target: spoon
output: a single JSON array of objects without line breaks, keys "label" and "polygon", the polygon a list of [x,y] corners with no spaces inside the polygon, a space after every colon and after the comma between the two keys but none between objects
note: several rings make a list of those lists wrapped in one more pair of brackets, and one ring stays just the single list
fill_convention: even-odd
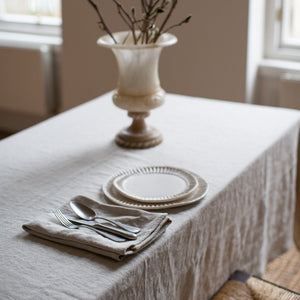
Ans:
[{"label": "spoon", "polygon": [[140,228],[121,223],[117,221],[109,219],[106,218],[101,216],[97,216],[94,210],[93,209],[78,201],[76,201],[76,198],[70,201],[70,206],[75,213],[77,215],[81,218],[88,221],[92,221],[98,218],[98,219],[102,219],[111,223],[121,228],[130,232],[137,233],[141,232]]}]

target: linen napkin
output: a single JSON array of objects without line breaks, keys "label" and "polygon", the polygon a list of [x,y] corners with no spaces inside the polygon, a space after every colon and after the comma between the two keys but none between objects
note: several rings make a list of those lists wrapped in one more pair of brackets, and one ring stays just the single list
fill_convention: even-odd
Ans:
[{"label": "linen napkin", "polygon": [[[118,261],[122,260],[125,257],[139,252],[162,235],[171,221],[168,217],[168,213],[155,213],[142,210],[129,208],[113,205],[104,204],[85,198],[83,203],[94,209],[97,215],[117,220],[126,224],[139,227],[141,230],[136,240],[130,240],[123,242],[116,242],[106,238],[87,228],[81,227],[78,229],[69,229],[60,224],[52,212],[46,213],[34,220],[22,226],[24,230],[33,235],[59,243],[83,249],[106,256]],[[60,208],[63,213],[78,219],[72,211],[68,203]],[[101,219],[97,219],[98,222],[106,222]]]}]

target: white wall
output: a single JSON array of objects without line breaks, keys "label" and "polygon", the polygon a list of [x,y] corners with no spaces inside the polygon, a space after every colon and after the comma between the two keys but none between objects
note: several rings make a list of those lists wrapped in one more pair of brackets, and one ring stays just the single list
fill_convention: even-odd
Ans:
[{"label": "white wall", "polygon": [[247,53],[246,88],[246,102],[251,103],[257,102],[257,98],[258,72],[258,68],[263,58],[264,47],[265,21],[265,1],[259,0],[249,0],[248,27],[248,34]]}]

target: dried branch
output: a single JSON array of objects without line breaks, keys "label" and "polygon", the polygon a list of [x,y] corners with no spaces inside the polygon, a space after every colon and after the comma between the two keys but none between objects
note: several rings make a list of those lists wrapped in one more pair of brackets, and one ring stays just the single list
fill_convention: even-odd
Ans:
[{"label": "dried branch", "polygon": [[178,27],[186,23],[188,23],[192,16],[190,15],[182,21],[177,24],[175,24],[169,27],[162,32],[165,33],[172,29],[176,27]]},{"label": "dried branch", "polygon": [[145,0],[141,0],[142,12],[143,13],[147,12],[146,11],[146,9],[147,3],[146,5]]},{"label": "dried branch", "polygon": [[135,25],[134,21],[123,7],[117,0],[112,0],[117,6],[118,12],[121,17],[126,24],[129,28],[131,30],[135,45],[137,43],[136,39],[135,30]]},{"label": "dried branch", "polygon": [[106,24],[103,17],[102,16],[99,9],[98,10],[98,6],[94,3],[95,2],[91,0],[87,0],[95,10],[100,20],[98,23],[100,26],[101,24],[103,28],[101,28],[101,26],[99,27],[108,33],[109,35],[113,40],[116,45],[117,43],[117,42],[114,37],[110,30]]},{"label": "dried branch", "polygon": [[[142,17],[137,17],[136,14],[135,8],[131,8],[131,12],[128,12],[118,0],[111,0],[116,4],[118,13],[123,21],[129,29],[131,33],[133,38],[134,44],[140,43],[142,44],[155,43],[162,34],[174,28],[182,25],[189,22],[191,16],[186,17],[183,21],[168,27],[165,29],[167,23],[176,7],[178,0],[140,0]],[[117,43],[112,33],[109,29],[105,22],[101,13],[97,6],[93,0],[86,0],[90,3],[97,13],[99,19],[98,23],[100,28],[108,33],[115,43]],[[160,27],[157,26],[156,23],[160,16],[165,13],[170,4],[171,5],[165,18],[164,18]],[[128,35],[123,43],[126,41],[129,36]]]},{"label": "dried branch", "polygon": [[162,33],[164,28],[173,12],[177,4],[178,0],[172,0],[172,5],[165,19],[160,27],[160,28],[158,32],[154,38],[153,41],[154,44]]}]

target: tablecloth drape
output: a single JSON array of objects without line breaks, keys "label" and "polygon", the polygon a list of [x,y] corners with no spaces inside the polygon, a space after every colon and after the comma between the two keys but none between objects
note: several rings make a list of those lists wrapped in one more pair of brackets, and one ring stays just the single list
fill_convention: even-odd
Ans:
[{"label": "tablecloth drape", "polygon": [[[168,94],[165,105],[151,113],[148,121],[160,129],[164,136],[164,143],[154,148],[143,150],[129,150],[120,148],[114,144],[113,139],[118,130],[129,123],[126,112],[113,106],[110,93],[95,100],[64,113],[0,142],[1,259],[0,294],[5,299],[207,299],[214,294],[227,279],[231,273],[237,269],[253,274],[261,274],[267,262],[289,248],[292,243],[293,217],[295,206],[298,134],[299,128],[299,111],[271,108]],[[173,222],[162,237],[142,252],[121,262],[116,262],[104,257],[30,236],[22,230],[22,225],[40,215],[62,205],[75,195],[80,194],[105,202],[100,186],[112,175],[123,169],[140,166],[161,164],[185,168],[197,173],[209,183],[209,192],[205,199],[195,205],[167,210]]]}]

